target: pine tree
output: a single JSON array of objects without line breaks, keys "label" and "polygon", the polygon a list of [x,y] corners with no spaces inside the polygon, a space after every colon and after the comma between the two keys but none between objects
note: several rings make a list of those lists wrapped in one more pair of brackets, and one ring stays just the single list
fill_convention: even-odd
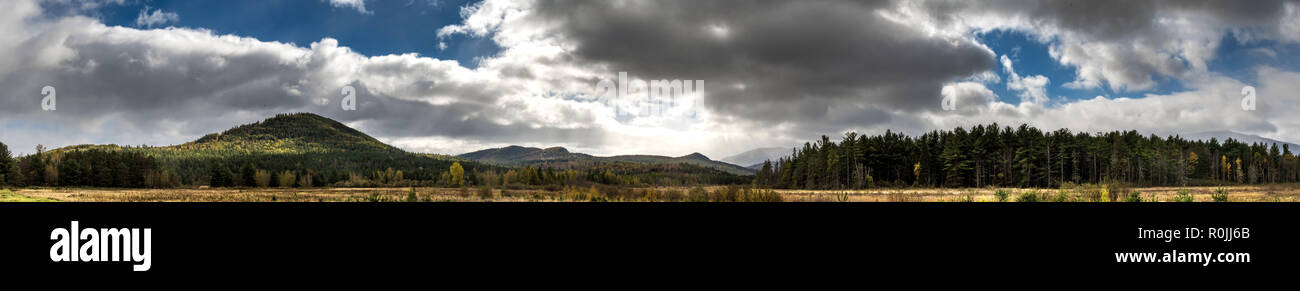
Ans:
[{"label": "pine tree", "polygon": [[764,187],[770,187],[772,176],[772,164],[770,160],[765,160],[761,168],[756,175],[756,181],[757,186]]},{"label": "pine tree", "polygon": [[229,187],[236,186],[233,182],[233,173],[228,169],[227,169],[223,163],[217,162],[210,169],[210,180],[209,185],[212,187]]},{"label": "pine tree", "polygon": [[251,187],[257,187],[257,168],[251,163],[245,163],[241,168],[240,172],[241,176],[242,186]]},{"label": "pine tree", "polygon": [[79,161],[74,159],[62,162],[58,168],[59,174],[58,185],[71,186],[83,185],[82,166]]},{"label": "pine tree", "polygon": [[966,146],[967,140],[966,132],[962,128],[957,128],[947,139],[943,153],[941,157],[943,161],[945,169],[945,186],[950,187],[958,187],[963,185],[967,185],[964,178],[968,176],[967,172],[971,170],[970,163],[966,155],[968,146]]},{"label": "pine tree", "polygon": [[0,142],[0,186],[8,186],[14,184],[11,180],[17,172],[17,166],[8,147],[4,143]]},{"label": "pine tree", "polygon": [[[1018,128],[989,125],[943,131],[937,130],[923,134],[915,139],[889,131],[873,136],[846,133],[842,141],[835,143],[825,137],[791,152],[790,156],[768,163],[767,170],[760,170],[753,183],[769,187],[816,189],[843,187],[853,188],[870,187],[867,176],[883,181],[883,185],[908,186],[982,187],[988,185],[1032,187],[1055,187],[1070,181],[1077,183],[1128,183],[1146,185],[1185,185],[1196,179],[1256,183],[1294,182],[1300,179],[1300,158],[1291,153],[1288,147],[1261,143],[1249,144],[1229,139],[1220,144],[1216,139],[1191,141],[1175,136],[1163,138],[1155,135],[1143,136],[1134,131],[1118,131],[1098,133],[1072,133],[1066,128],[1047,133],[1023,124]],[[1216,157],[1206,164],[1203,157]]]},{"label": "pine tree", "polygon": [[825,177],[824,188],[832,188],[839,189],[841,184],[840,181],[839,168],[841,160],[839,153],[833,148],[827,149],[827,151]]}]

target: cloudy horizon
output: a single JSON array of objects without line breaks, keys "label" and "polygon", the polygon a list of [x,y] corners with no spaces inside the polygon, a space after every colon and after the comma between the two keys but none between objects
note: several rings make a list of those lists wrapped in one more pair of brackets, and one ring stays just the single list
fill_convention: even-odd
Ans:
[{"label": "cloudy horizon", "polygon": [[[1123,130],[1166,135],[1228,130],[1290,142],[1300,141],[1300,97],[1300,1],[550,1],[328,0],[276,1],[12,0],[0,17],[0,77],[0,139],[16,153],[31,153],[36,143],[51,148],[78,144],[173,145],[281,113],[310,112],[332,118],[401,148],[416,152],[456,154],[509,145],[560,147],[596,155],[649,154],[676,156],[699,152],[716,159],[757,148],[792,147],[828,134],[835,140],[846,131],[877,135],[887,129],[912,134],[992,122],[1088,132]],[[599,81],[617,79],[620,72],[647,80],[703,80],[699,93],[681,97],[689,107],[643,114],[607,102],[595,93]],[[44,112],[40,105],[43,86],[57,87],[57,110]],[[356,88],[357,111],[341,109],[342,87]],[[1244,87],[1256,88],[1256,111],[1240,108]],[[942,108],[944,98],[955,100],[955,111]]]}]

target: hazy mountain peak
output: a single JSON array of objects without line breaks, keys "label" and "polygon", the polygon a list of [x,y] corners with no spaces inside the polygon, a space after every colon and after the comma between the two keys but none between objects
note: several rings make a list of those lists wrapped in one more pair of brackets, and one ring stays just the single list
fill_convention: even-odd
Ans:
[{"label": "hazy mountain peak", "polygon": [[1202,140],[1207,141],[1213,138],[1217,140],[1217,142],[1221,144],[1225,141],[1230,138],[1239,142],[1250,144],[1261,143],[1268,145],[1276,144],[1280,147],[1284,145],[1290,145],[1290,148],[1294,149],[1299,146],[1294,143],[1267,138],[1258,135],[1248,134],[1227,130],[1220,130],[1218,131],[1208,131],[1189,134],[1181,137],[1190,140]]},{"label": "hazy mountain peak", "polygon": [[547,153],[564,154],[570,153],[566,148],[562,147],[551,147],[547,148],[542,150],[542,151]]},{"label": "hazy mountain peak", "polygon": [[739,165],[750,165],[759,164],[765,161],[770,160],[776,161],[779,158],[787,156],[791,154],[791,148],[773,147],[766,148],[759,148],[748,151],[721,159],[721,161]]},{"label": "hazy mountain peak", "polygon": [[712,161],[708,157],[700,153],[696,152],[682,157],[679,158],[690,159],[705,160]]}]

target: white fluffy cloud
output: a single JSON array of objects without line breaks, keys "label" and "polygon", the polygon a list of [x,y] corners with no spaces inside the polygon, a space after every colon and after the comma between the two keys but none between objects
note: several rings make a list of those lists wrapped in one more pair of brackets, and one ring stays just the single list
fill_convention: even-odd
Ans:
[{"label": "white fluffy cloud", "polygon": [[135,25],[143,27],[152,27],[156,25],[161,25],[170,22],[175,22],[179,21],[179,14],[172,12],[164,12],[160,9],[154,10],[151,11],[147,5],[138,15],[135,21]]},{"label": "white fluffy cloud", "polygon": [[1020,91],[1021,103],[1031,103],[1044,104],[1050,99],[1047,95],[1046,90],[1049,80],[1046,76],[1036,75],[1025,77],[1020,76],[1015,70],[1013,66],[1012,60],[1005,55],[1001,55],[1000,60],[1003,68],[1008,74],[1007,87],[1011,90]]},{"label": "white fluffy cloud", "polygon": [[964,1],[934,0],[900,1],[896,7],[882,12],[895,21],[923,27],[932,33],[959,36],[981,31],[1014,30],[1032,34],[1049,45],[1050,53],[1060,64],[1075,68],[1078,78],[1063,84],[1072,88],[1099,88],[1105,86],[1117,92],[1148,90],[1164,80],[1204,77],[1209,74],[1206,64],[1216,57],[1214,53],[1227,33],[1232,33],[1239,39],[1296,41],[1296,17],[1300,15],[1294,1],[1265,1],[1243,2],[1219,1],[1085,1],[988,1],[983,3]]},{"label": "white fluffy cloud", "polygon": [[361,13],[366,14],[372,14],[373,12],[367,10],[365,6],[365,0],[326,0],[334,7],[354,9]]},{"label": "white fluffy cloud", "polygon": [[[1005,125],[1026,123],[1045,129],[1067,128],[1077,132],[1089,132],[1123,130],[1137,130],[1148,134],[1171,135],[1225,130],[1263,135],[1286,140],[1300,140],[1300,131],[1294,130],[1299,123],[1289,113],[1300,109],[1300,103],[1286,93],[1300,88],[1300,73],[1282,71],[1269,67],[1259,67],[1258,72],[1262,77],[1259,84],[1254,85],[1257,89],[1258,106],[1256,111],[1243,111],[1241,89],[1249,84],[1222,76],[1217,76],[1196,80],[1195,87],[1188,91],[1169,94],[1128,97],[1098,97],[1047,107],[1026,103],[1012,105],[995,101],[967,103],[976,108],[965,108],[959,101],[958,114],[945,113],[927,114],[923,117],[939,127],[952,127],[995,122]],[[944,88],[944,94],[952,94],[972,100],[987,100],[991,94],[981,83],[957,83]]]},{"label": "white fluffy cloud", "polygon": [[[1295,1],[1219,2],[1215,1],[1073,2],[992,1],[977,3],[939,0],[935,1],[902,1],[880,12],[891,20],[917,26],[931,34],[973,38],[978,33],[1004,29],[1026,33],[1049,46],[1049,55],[1062,65],[1076,69],[1077,79],[1064,81],[1063,87],[1082,89],[1107,88],[1117,92],[1115,96],[1098,96],[1092,99],[1043,104],[1040,100],[1051,100],[1044,91],[1050,80],[1041,75],[1019,76],[1007,55],[999,58],[1003,70],[1008,73],[1007,88],[1020,95],[1022,102],[1016,105],[999,102],[977,103],[975,108],[960,108],[955,112],[923,113],[920,130],[996,122],[1003,124],[1027,123],[1049,129],[1068,128],[1078,131],[1123,130],[1135,129],[1145,133],[1176,134],[1226,130],[1249,133],[1290,141],[1300,140],[1300,134],[1291,129],[1296,121],[1287,113],[1298,109],[1286,92],[1293,92],[1300,77],[1296,72],[1265,66],[1254,69],[1259,81],[1249,84],[1209,70],[1207,64],[1218,57],[1215,53],[1223,41],[1261,42],[1270,41],[1293,45],[1300,41],[1295,32],[1300,31],[1300,10]],[[1190,88],[1180,92],[1134,96],[1130,92],[1151,89],[1162,82],[1181,82]],[[1240,110],[1242,86],[1257,86],[1260,105],[1258,111]],[[985,86],[978,83],[959,83],[946,85],[942,94],[983,95],[970,87]],[[1255,53],[1285,58],[1273,50],[1262,49]],[[994,79],[973,76],[972,80],[983,79],[983,83],[998,82]]]}]

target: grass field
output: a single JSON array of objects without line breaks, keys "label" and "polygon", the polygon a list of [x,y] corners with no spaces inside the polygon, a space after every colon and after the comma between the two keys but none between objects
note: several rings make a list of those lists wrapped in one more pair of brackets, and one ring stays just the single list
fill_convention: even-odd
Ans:
[{"label": "grass field", "polygon": [[[774,201],[797,202],[1015,202],[1019,201],[1054,202],[1106,202],[1111,201],[1172,202],[1183,201],[1208,202],[1216,200],[1215,194],[1222,189],[1230,202],[1300,202],[1300,185],[1296,184],[1219,187],[1160,187],[1111,189],[1082,186],[1064,189],[965,188],[961,189],[921,188],[855,190],[779,190],[740,194],[726,192],[730,188],[718,186],[700,188],[680,187],[591,189],[577,188],[554,191],[540,190],[509,190],[478,188],[328,188],[294,189],[286,188],[252,189],[225,188],[215,189],[105,189],[83,188],[39,188],[0,190],[0,202],[44,201],[121,202],[478,202],[487,201],[510,202],[577,201]],[[757,196],[767,192],[770,196]]]},{"label": "grass field", "polygon": [[0,189],[0,202],[51,202],[58,201],[53,199],[45,198],[30,197],[26,196],[17,194],[9,190]]}]

